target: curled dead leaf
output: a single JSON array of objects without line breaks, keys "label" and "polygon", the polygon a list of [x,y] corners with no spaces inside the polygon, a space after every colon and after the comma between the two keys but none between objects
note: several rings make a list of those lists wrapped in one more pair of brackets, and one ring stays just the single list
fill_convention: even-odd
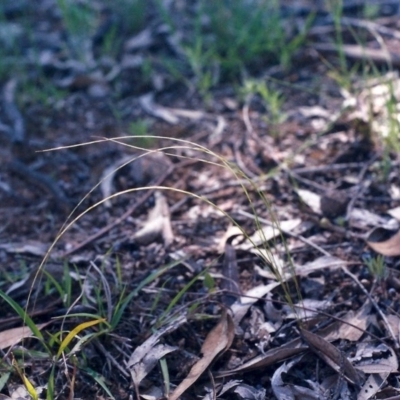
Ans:
[{"label": "curled dead leaf", "polygon": [[231,346],[234,336],[234,326],[233,321],[229,313],[224,308],[219,322],[210,332],[206,338],[201,349],[203,357],[196,362],[191,369],[188,375],[176,388],[169,398],[169,400],[178,400],[181,395],[191,386],[219,355],[226,351]]},{"label": "curled dead leaf", "polygon": [[371,231],[367,238],[367,244],[376,252],[385,256],[400,256],[400,231],[395,231],[386,229],[386,228],[379,227]]},{"label": "curled dead leaf", "polygon": [[175,350],[176,348],[158,343],[161,337],[164,335],[174,331],[186,322],[186,316],[183,315],[172,323],[163,328],[160,329],[134,350],[127,363],[127,367],[130,371],[137,395],[139,399],[139,384],[156,365],[161,358],[167,354]]},{"label": "curled dead leaf", "polygon": [[301,335],[305,342],[309,345],[311,350],[323,360],[332,368],[343,376],[347,381],[360,387],[360,377],[352,364],[340,350],[320,336],[310,332],[304,329],[300,328]]},{"label": "curled dead leaf", "polygon": [[148,219],[142,228],[134,234],[133,238],[140,244],[149,244],[161,235],[163,238],[165,245],[168,246],[174,241],[174,237],[171,225],[169,208],[168,203],[164,195],[159,190],[154,193],[156,203],[154,208],[149,213]]}]

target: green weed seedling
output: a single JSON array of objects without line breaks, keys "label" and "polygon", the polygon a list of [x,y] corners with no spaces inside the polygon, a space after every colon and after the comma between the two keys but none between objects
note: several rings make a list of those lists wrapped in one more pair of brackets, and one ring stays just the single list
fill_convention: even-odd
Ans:
[{"label": "green weed seedling", "polygon": [[164,393],[167,399],[169,397],[170,389],[170,376],[168,368],[167,361],[165,357],[164,357],[160,359],[160,364],[161,372],[163,377],[164,387]]},{"label": "green weed seedling", "polygon": [[192,45],[184,46],[183,48],[186,54],[187,60],[194,75],[195,81],[195,86],[207,103],[210,99],[210,90],[217,82],[215,75],[212,70],[216,63],[215,60],[214,48],[212,46],[206,51],[204,44],[204,37],[200,34],[195,37],[195,41]]},{"label": "green weed seedling", "polygon": [[[213,2],[202,0],[198,3],[197,18],[194,19],[182,46],[189,67],[194,76],[195,87],[206,101],[210,100],[210,90],[222,82],[240,82],[243,77],[260,70],[262,66],[278,64],[285,68],[289,68],[295,53],[303,44],[315,15],[308,16],[302,30],[289,39],[284,26],[287,21],[283,21],[281,14],[278,0],[253,0],[245,2],[241,0],[221,1]],[[174,32],[177,29],[169,12],[158,0],[157,3],[161,16]],[[177,65],[168,62],[170,72],[176,76],[181,76],[181,80],[187,81],[186,77],[182,76]]]},{"label": "green weed seedling", "polygon": [[210,39],[214,44],[214,53],[213,58],[220,64],[222,77],[230,80],[238,77],[244,69],[255,63],[261,58],[269,56],[279,61],[278,52],[281,48],[278,44],[284,42],[284,32],[281,23],[277,1],[265,1],[261,0],[249,2],[244,2],[240,0],[234,0],[228,3],[223,1],[202,3],[204,15],[210,17]]},{"label": "green weed seedling", "polygon": [[156,270],[151,273],[132,291],[126,296],[126,290],[121,291],[121,293],[117,302],[113,309],[113,314],[110,322],[111,330],[116,329],[120,322],[122,317],[125,310],[132,300],[132,299],[136,297],[141,290],[150,283],[157,279],[165,273],[180,264],[183,260],[179,260],[170,263]]},{"label": "green weed seedling", "polygon": [[140,120],[133,122],[131,122],[128,127],[128,133],[134,137],[135,139],[135,143],[136,143],[141,147],[145,148],[149,148],[153,146],[155,141],[148,138],[148,133],[150,126],[150,122],[147,120],[142,119],[144,120]]},{"label": "green weed seedling", "polygon": [[215,279],[211,276],[211,274],[207,271],[204,275],[204,280],[203,284],[209,293],[213,293],[216,289]]},{"label": "green weed seedling", "polygon": [[[55,395],[54,390],[56,369],[61,359],[67,360],[74,365],[78,366],[82,363],[81,358],[76,357],[86,343],[100,336],[110,332],[109,325],[97,331],[92,331],[81,337],[80,332],[100,323],[106,323],[107,319],[97,315],[88,313],[70,314],[65,315],[59,318],[63,321],[59,330],[54,333],[47,332],[44,336],[41,330],[43,325],[36,325],[25,310],[4,292],[0,291],[0,297],[9,304],[16,314],[20,316],[24,325],[30,329],[34,338],[41,344],[43,351],[39,351],[32,349],[25,350],[21,352],[17,349],[13,352],[14,358],[13,366],[20,376],[24,385],[34,399],[36,395],[35,389],[23,371],[24,360],[28,355],[34,359],[46,360],[51,362],[51,368],[47,383],[47,399],[54,399]],[[45,294],[50,294],[55,291],[62,299],[65,307],[71,307],[84,295],[80,295],[72,304],[72,281],[68,265],[64,265],[64,272],[63,277],[60,282],[53,277],[51,273],[44,270],[46,281],[44,285]],[[91,320],[79,324],[70,331],[64,331],[64,323],[67,318],[88,318]],[[80,285],[83,289],[84,282]],[[96,300],[103,302],[103,299]],[[110,311],[107,315],[111,315]]]},{"label": "green weed seedling", "polygon": [[122,45],[124,37],[135,34],[144,29],[145,25],[146,12],[147,4],[146,0],[115,0],[107,4],[108,8],[106,12],[112,14],[108,17],[112,18],[112,23],[105,34],[101,46],[101,53],[109,56],[115,59],[118,55]]},{"label": "green weed seedling", "polygon": [[247,99],[254,95],[259,95],[262,100],[263,104],[267,111],[268,115],[266,116],[266,120],[273,125],[277,125],[284,122],[287,118],[286,114],[282,110],[285,99],[283,95],[279,90],[273,89],[271,85],[265,80],[250,80],[245,81],[243,87],[240,91],[241,95]]},{"label": "green weed seedling", "polygon": [[145,27],[146,15],[146,8],[148,5],[148,0],[116,0],[112,2],[112,6],[118,16],[122,19],[122,23],[127,26],[128,31],[131,33],[139,32],[141,30]]},{"label": "green weed seedling", "polygon": [[90,46],[90,38],[95,29],[96,20],[94,12],[89,6],[84,3],[71,0],[57,0],[57,5],[61,12],[63,21],[68,37],[68,50],[73,53],[73,55],[83,62],[87,59],[88,51],[88,46]]},{"label": "green weed seedling", "polygon": [[301,47],[305,43],[307,36],[307,34],[311,27],[315,17],[315,13],[312,13],[307,16],[304,25],[301,31],[290,40],[288,41],[284,35],[280,37],[284,39],[284,43],[280,43],[281,49],[279,56],[280,61],[280,65],[285,69],[289,69],[292,64],[292,61],[295,54]]},{"label": "green weed seedling", "polygon": [[378,283],[379,283],[383,281],[387,278],[388,274],[388,272],[386,266],[385,259],[383,255],[378,255],[375,257],[371,258],[367,260],[365,260],[365,264],[367,265],[369,271],[373,277],[377,279]]},{"label": "green weed seedling", "polygon": [[64,89],[55,86],[53,82],[45,76],[39,66],[35,66],[35,71],[36,77],[35,81],[23,79],[21,79],[20,89],[18,91],[18,99],[19,106],[23,109],[25,103],[34,103],[46,106],[46,107],[57,108],[62,100],[66,98],[68,92]]},{"label": "green weed seedling", "polygon": [[379,9],[380,7],[378,3],[374,4],[367,3],[363,5],[363,11],[365,20],[366,19],[373,19],[379,16]]},{"label": "green weed seedling", "polygon": [[157,323],[154,326],[159,327],[163,325],[171,312],[172,312],[173,309],[182,298],[189,290],[198,279],[204,277],[208,270],[204,270],[197,275],[188,282],[176,295],[170,302],[166,309],[165,310],[158,319]]},{"label": "green weed seedling", "polygon": [[280,63],[284,68],[288,68],[296,50],[303,44],[314,17],[313,15],[308,16],[303,30],[290,40],[288,39],[280,11],[280,5],[278,0],[255,0],[247,2],[239,0],[234,0],[229,2],[220,1],[216,2],[203,2],[204,14],[210,18],[210,29],[215,45],[215,58],[221,65],[221,73],[233,77],[238,76],[243,70],[256,66],[261,60]]},{"label": "green weed seedling", "polygon": [[[80,351],[83,345],[87,342],[102,334],[107,331],[91,332],[82,337],[79,336],[80,332],[93,326],[106,322],[105,318],[97,318],[80,324],[73,329],[62,339],[57,352],[53,359],[53,363],[47,385],[47,400],[53,400],[55,397],[55,377],[57,362],[62,358],[69,358],[75,366],[78,362],[74,354]],[[68,347],[74,339],[77,339],[77,343],[70,350]]]},{"label": "green weed seedling", "polygon": [[347,71],[347,61],[344,53],[343,46],[342,25],[341,21],[343,13],[343,0],[332,0],[327,3],[331,6],[331,11],[333,16],[335,31],[335,40],[338,51],[339,58],[339,62],[341,71]]}]

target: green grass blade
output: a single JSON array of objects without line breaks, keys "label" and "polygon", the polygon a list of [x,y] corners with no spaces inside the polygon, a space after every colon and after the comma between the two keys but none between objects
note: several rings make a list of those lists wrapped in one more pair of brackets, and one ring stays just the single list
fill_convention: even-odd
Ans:
[{"label": "green grass blade", "polygon": [[107,394],[111,399],[115,400],[115,398],[111,393],[111,392],[107,386],[106,387],[105,379],[104,377],[96,372],[90,368],[86,367],[82,367],[81,370],[85,372],[97,382]]},{"label": "green grass blade", "polygon": [[0,289],[0,297],[8,303],[21,318],[23,321],[23,323],[27,325],[38,339],[44,344],[44,338],[41,332],[33,321],[29,316],[25,310],[20,306],[10,297],[2,291]]}]

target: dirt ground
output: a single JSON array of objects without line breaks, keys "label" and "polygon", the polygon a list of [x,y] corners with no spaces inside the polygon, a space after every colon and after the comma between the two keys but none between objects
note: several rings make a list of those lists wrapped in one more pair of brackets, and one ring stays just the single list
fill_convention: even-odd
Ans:
[{"label": "dirt ground", "polygon": [[[258,82],[268,82],[270,104],[257,90],[239,96],[239,81],[221,81],[206,93],[201,93],[192,74],[183,68],[183,79],[175,79],[163,56],[182,62],[172,35],[151,9],[138,32],[122,30],[114,58],[103,56],[99,47],[102,23],[115,14],[98,1],[98,29],[77,47],[71,45],[55,2],[42,0],[33,4],[6,2],[2,27],[24,28],[15,38],[16,53],[3,58],[0,116],[0,298],[1,399],[23,389],[23,375],[38,389],[47,386],[54,368],[55,398],[64,399],[161,399],[339,399],[400,398],[398,377],[399,339],[399,209],[400,189],[398,148],[400,82],[397,71],[400,58],[398,4],[383,1],[374,26],[369,26],[356,6],[343,9],[343,52],[334,49],[335,29],[323,5],[318,9],[304,1],[296,19],[305,22],[305,11],[316,11],[316,22],[286,68],[267,59],[259,61],[253,73]],[[14,330],[22,325],[12,301],[22,307],[40,329],[48,346],[45,351],[40,341]],[[196,2],[170,2],[181,34]],[[60,357],[58,351],[65,336],[81,326]],[[80,59],[87,43],[93,59]],[[274,93],[282,100],[277,110],[271,104]],[[354,38],[355,30],[366,40],[363,47]],[[282,2],[283,10],[295,8],[292,2]],[[145,75],[147,59],[152,59],[152,69]],[[98,323],[85,327],[81,324],[95,319]],[[48,397],[48,386],[38,397]],[[341,54],[348,69],[343,72]]]}]

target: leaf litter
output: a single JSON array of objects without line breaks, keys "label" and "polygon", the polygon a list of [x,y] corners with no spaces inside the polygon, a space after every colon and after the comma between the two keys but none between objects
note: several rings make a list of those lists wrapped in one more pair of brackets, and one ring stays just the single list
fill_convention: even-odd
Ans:
[{"label": "leaf litter", "polygon": [[[31,286],[33,298],[27,311],[52,344],[60,326],[58,317],[71,314],[66,330],[82,325],[89,314],[94,321],[103,313],[114,327],[89,333],[100,336],[73,349],[73,357],[64,359],[68,369],[57,368],[57,382],[79,382],[80,398],[102,398],[95,384],[85,386],[76,357],[101,376],[116,397],[173,398],[324,398],[361,399],[395,397],[399,389],[396,381],[399,340],[398,297],[398,227],[392,220],[398,216],[399,168],[396,151],[382,152],[375,135],[383,133],[389,141],[393,122],[398,118],[399,75],[393,73],[340,86],[335,79],[337,71],[320,62],[325,56],[335,66],[333,23],[319,24],[327,10],[312,6],[318,18],[309,33],[307,46],[287,80],[295,84],[281,89],[288,101],[280,111],[288,119],[271,124],[270,105],[254,93],[242,104],[229,88],[220,87],[207,102],[193,89],[198,78],[184,77],[190,89],[174,84],[163,60],[169,51],[184,60],[184,40],[159,22],[123,33],[119,56],[98,57],[103,28],[93,33],[91,49],[89,36],[80,42],[58,30],[60,18],[44,0],[36,8],[37,18],[53,22],[34,27],[38,42],[20,44],[38,50],[38,58],[27,53],[26,61],[41,91],[49,90],[50,106],[30,98],[28,77],[4,79],[0,115],[1,155],[5,168],[0,177],[1,209],[0,252],[3,268],[0,290],[23,305]],[[0,336],[3,350],[23,350],[27,356],[21,359],[32,382],[43,382],[43,372],[51,368],[51,357],[44,357],[9,305],[1,300]],[[398,63],[392,40],[395,22],[393,16],[381,24],[368,25],[344,15],[343,36],[347,41],[353,28],[379,33],[388,44],[388,53],[371,48],[365,53],[359,44],[345,43],[343,50],[348,59]],[[40,263],[70,210],[89,192],[77,213],[102,202],[80,218],[58,239],[45,267],[55,279],[33,283]],[[134,133],[147,126],[154,136],[164,136],[151,143],[153,147],[175,146],[157,160],[149,154],[130,163],[144,143]],[[194,6],[163,1],[183,33]],[[383,254],[385,274],[378,278],[366,263]],[[90,146],[75,146],[91,137],[125,137],[124,141],[98,140]],[[130,189],[154,185],[176,190],[148,190],[144,196]],[[276,65],[264,75],[279,80],[285,70]],[[24,32],[16,3],[12,20]],[[102,275],[100,279],[87,271],[93,263]],[[315,84],[316,71],[324,75],[324,85]],[[115,20],[105,10],[104,21],[115,27]],[[183,139],[198,143],[201,147],[175,141]],[[64,149],[46,153],[36,151],[56,147]],[[148,79],[141,79],[139,71],[148,69]],[[7,356],[1,372],[10,371]],[[2,387],[3,397],[13,392]],[[241,229],[228,228],[235,222]],[[39,62],[40,74],[33,67]]]}]

